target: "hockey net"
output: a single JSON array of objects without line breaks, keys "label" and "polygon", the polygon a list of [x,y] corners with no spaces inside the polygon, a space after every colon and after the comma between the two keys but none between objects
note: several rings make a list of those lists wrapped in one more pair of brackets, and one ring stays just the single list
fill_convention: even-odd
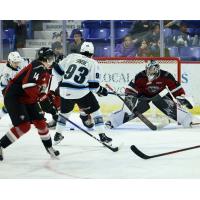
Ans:
[{"label": "hockey net", "polygon": [[[178,58],[172,57],[144,57],[124,58],[120,58],[118,57],[114,58],[106,57],[108,58],[103,57],[105,58],[98,58],[96,59],[101,66],[103,74],[103,83],[101,84],[105,85],[106,83],[111,85],[118,93],[124,93],[124,89],[128,84],[135,76],[137,73],[145,69],[145,67],[148,61],[152,60],[156,60],[159,62],[161,70],[162,69],[168,71],[173,74],[177,81],[181,82],[181,68],[180,61]],[[121,109],[123,106],[123,102],[117,97],[113,95],[107,95],[109,96],[105,97],[98,98],[99,101],[101,106],[101,110],[104,114],[106,117],[110,113],[117,110]],[[157,115],[162,116],[162,115],[151,103],[151,108],[146,114],[151,117],[153,118],[159,116]]]}]

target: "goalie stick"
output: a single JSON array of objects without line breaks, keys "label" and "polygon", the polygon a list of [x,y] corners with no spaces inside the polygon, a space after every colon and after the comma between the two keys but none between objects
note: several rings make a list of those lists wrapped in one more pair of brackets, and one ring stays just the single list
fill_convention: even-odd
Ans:
[{"label": "goalie stick", "polygon": [[147,159],[155,158],[157,157],[166,156],[177,153],[185,151],[194,149],[199,148],[200,148],[200,145],[189,147],[181,149],[176,150],[163,153],[152,155],[147,155],[145,154],[141,151],[134,145],[133,145],[130,147],[133,152],[138,156],[141,158],[146,160]]},{"label": "goalie stick", "polygon": [[103,142],[91,134],[87,131],[76,124],[77,123],[72,122],[72,121],[61,114],[58,114],[65,119],[67,121],[82,131],[97,141],[109,149],[114,152],[117,152],[119,149],[119,147],[112,147]]},{"label": "goalie stick", "polygon": [[[134,113],[131,109],[130,111],[133,113],[130,117],[134,118],[134,116],[138,117],[142,122],[152,130],[157,130],[162,127],[158,127],[155,125],[150,121],[142,114],[137,111],[134,111]],[[124,103],[126,106],[126,103],[124,99],[115,91],[114,90],[110,85],[106,84],[106,88],[107,86],[113,93],[114,94],[121,99]]]}]

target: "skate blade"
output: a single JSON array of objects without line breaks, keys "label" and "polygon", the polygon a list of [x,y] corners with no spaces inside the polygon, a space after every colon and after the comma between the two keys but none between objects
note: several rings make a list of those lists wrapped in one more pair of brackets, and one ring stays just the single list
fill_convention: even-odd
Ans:
[{"label": "skate blade", "polygon": [[63,139],[62,140],[56,141],[54,141],[53,146],[55,146],[59,144]]}]

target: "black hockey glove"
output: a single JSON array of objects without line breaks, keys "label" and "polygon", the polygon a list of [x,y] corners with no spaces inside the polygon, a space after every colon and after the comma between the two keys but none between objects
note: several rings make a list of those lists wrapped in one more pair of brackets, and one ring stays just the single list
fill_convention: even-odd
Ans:
[{"label": "black hockey glove", "polygon": [[186,98],[188,97],[182,96],[178,96],[175,98],[179,101],[177,102],[180,102],[181,105],[185,106],[189,109],[192,109],[193,107],[192,101],[191,103],[189,99]]},{"label": "black hockey glove", "polygon": [[98,96],[101,96],[99,97],[103,96],[107,96],[108,94],[108,90],[105,88],[101,86],[100,86],[98,91],[97,92]]},{"label": "black hockey glove", "polygon": [[49,113],[53,115],[57,114],[57,112],[58,112],[56,108],[51,101],[49,97],[45,94],[41,96],[39,100],[40,104],[41,107],[44,112]]}]

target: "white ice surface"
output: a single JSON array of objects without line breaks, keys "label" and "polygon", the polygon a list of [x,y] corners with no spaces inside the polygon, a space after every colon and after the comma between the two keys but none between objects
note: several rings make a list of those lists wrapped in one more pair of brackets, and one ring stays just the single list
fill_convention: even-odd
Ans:
[{"label": "white ice surface", "polygon": [[[118,152],[114,153],[100,144],[92,138],[78,130],[72,131],[67,131],[64,134],[65,137],[61,144],[54,147],[61,152],[60,160],[51,160],[45,150],[42,144],[35,128],[34,128],[12,145],[4,150],[4,161],[0,163],[0,178],[50,178],[104,178],[108,179],[115,178],[129,178],[133,179],[138,178],[196,178],[200,179],[200,148],[154,159],[144,160],[138,157],[130,150],[130,146],[134,144],[144,152],[149,155],[156,154],[192,146],[200,145],[200,127],[185,129],[174,124],[170,124],[162,130],[158,131],[150,131],[144,124],[133,121],[115,130],[107,130],[107,135],[113,138],[113,145],[123,144],[122,148]],[[3,136],[9,128],[11,123],[8,116],[7,116],[0,121],[0,136]],[[80,119],[75,113],[70,119],[81,125]],[[54,130],[49,131],[53,137],[55,132]]]}]

